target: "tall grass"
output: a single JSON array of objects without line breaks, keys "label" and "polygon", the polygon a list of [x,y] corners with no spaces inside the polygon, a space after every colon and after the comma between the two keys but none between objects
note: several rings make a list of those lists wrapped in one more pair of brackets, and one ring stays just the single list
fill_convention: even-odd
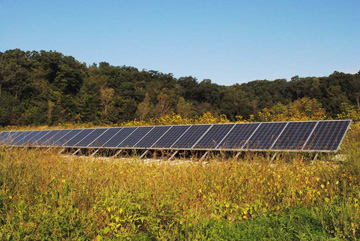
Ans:
[{"label": "tall grass", "polygon": [[253,153],[245,155],[244,160],[223,160],[215,157],[206,162],[144,162],[137,159],[97,159],[62,156],[56,153],[36,150],[0,149],[0,239],[27,240],[50,239],[78,239],[82,240],[107,238],[116,239],[167,239],[171,240],[188,239],[276,239],[281,238],[289,240],[300,239],[324,239],[337,238],[354,240],[359,237],[360,222],[359,207],[360,191],[359,156],[360,131],[357,127],[352,132],[345,151],[349,161],[344,163],[338,162],[319,161],[312,165],[299,154],[288,155],[278,159],[270,165],[267,158]]}]

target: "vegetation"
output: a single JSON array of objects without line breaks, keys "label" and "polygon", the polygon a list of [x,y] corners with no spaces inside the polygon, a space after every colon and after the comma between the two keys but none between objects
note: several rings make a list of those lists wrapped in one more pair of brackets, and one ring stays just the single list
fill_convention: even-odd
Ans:
[{"label": "vegetation", "polygon": [[310,164],[305,154],[285,154],[269,164],[269,157],[265,155],[247,153],[242,160],[225,160],[220,157],[212,157],[206,162],[175,161],[151,162],[141,161],[135,157],[128,159],[97,159],[60,156],[56,151],[48,152],[36,150],[0,149],[0,239],[19,240],[56,239],[141,239],[166,239],[170,240],[195,239],[229,240],[250,239],[297,240],[301,239],[314,240],[344,239],[355,240],[360,238],[360,214],[359,210],[360,188],[360,124],[353,126],[345,141],[342,153],[348,158],[345,162],[328,161],[328,156],[324,155],[317,163]]},{"label": "vegetation", "polygon": [[158,119],[174,113],[184,118],[195,118],[209,112],[212,116],[219,117],[223,113],[231,122],[242,118],[260,121],[269,119],[269,113],[277,119],[282,118],[291,119],[302,118],[306,115],[315,118],[359,118],[360,98],[360,73],[354,74],[348,74],[336,72],[327,77],[308,77],[302,78],[295,76],[289,81],[282,79],[272,81],[264,80],[258,80],[243,84],[237,84],[230,86],[223,86],[213,83],[208,79],[200,81],[191,76],[176,78],[171,74],[166,74],[151,70],[139,70],[133,67],[123,66],[112,66],[105,62],[88,66],[84,63],[80,63],[75,58],[56,52],[38,51],[24,51],[16,49],[0,52],[0,126],[14,125],[18,126],[31,125],[58,125],[62,123],[71,123],[75,124],[90,123],[97,125],[117,124],[134,120],[147,121],[151,119]]},{"label": "vegetation", "polygon": [[[99,159],[62,156],[56,150],[48,151],[0,147],[0,240],[123,239],[210,240],[270,239],[275,240],[356,240],[360,238],[360,123],[354,123],[343,145],[341,161],[329,161],[334,156],[322,155],[316,163],[311,165],[309,155],[302,153],[282,153],[271,165],[267,154],[247,153],[239,160],[225,159],[221,156],[211,156],[206,162],[172,161],[143,161],[134,156],[127,159]],[[0,53],[0,130],[90,127],[94,126],[191,124],[259,121],[304,120],[340,118],[360,120],[360,73],[350,74],[335,72],[327,77],[293,77],[289,82],[284,79],[271,81],[259,80],[240,85],[226,86],[217,85],[208,80],[199,81],[192,76],[175,79],[172,75],[125,66],[112,66],[105,62],[88,66],[58,52],[35,51],[27,52],[16,49]]]}]

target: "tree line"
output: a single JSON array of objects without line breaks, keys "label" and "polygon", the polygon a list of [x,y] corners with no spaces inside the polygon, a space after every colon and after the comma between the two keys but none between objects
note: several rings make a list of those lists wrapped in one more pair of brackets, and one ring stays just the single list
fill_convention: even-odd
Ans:
[{"label": "tree line", "polygon": [[263,121],[266,115],[272,111],[283,112],[296,106],[311,115],[314,107],[314,112],[323,114],[327,118],[336,118],[346,110],[360,110],[360,71],[355,74],[348,74],[335,71],[327,77],[305,77],[293,76],[289,82],[285,79],[267,80],[257,80],[246,83],[227,86],[219,85],[208,79],[200,81],[191,76],[176,78],[170,73],[163,73],[152,70],[141,70],[128,66],[113,66],[106,62],[101,62],[97,64],[87,65],[78,61],[73,56],[66,56],[58,52],[50,51],[25,51],[17,49],[0,52],[0,125],[56,125],[60,123],[92,123],[97,125],[120,123],[136,119],[143,121],[175,113],[184,118],[193,118],[209,112],[214,116],[219,116],[223,114],[231,121],[243,118],[258,121]]}]

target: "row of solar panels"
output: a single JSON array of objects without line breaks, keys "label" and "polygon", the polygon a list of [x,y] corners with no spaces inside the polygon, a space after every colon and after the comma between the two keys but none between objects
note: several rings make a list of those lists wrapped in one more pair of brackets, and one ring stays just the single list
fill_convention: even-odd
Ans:
[{"label": "row of solar panels", "polygon": [[186,125],[129,127],[109,128],[79,129],[20,131],[1,132],[0,136],[0,144],[11,146],[53,146],[87,148],[145,149],[218,150],[268,150],[309,151],[337,151],[350,125],[351,120],[341,120],[337,121],[313,121],[279,122],[224,124]]}]

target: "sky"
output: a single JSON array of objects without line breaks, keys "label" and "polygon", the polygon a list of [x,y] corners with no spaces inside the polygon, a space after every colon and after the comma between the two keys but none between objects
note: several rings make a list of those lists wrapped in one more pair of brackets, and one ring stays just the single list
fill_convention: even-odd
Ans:
[{"label": "sky", "polygon": [[116,0],[37,1],[0,0],[0,52],[16,48],[24,50],[51,50],[75,57],[78,61],[90,64],[104,61],[114,65],[125,65],[148,70],[154,70],[165,73],[173,73],[175,77],[193,76],[199,80],[210,79],[217,84],[228,85],[262,79],[272,80],[282,78],[289,79],[297,74],[301,77],[314,76],[326,76],[336,71],[348,73],[357,73],[360,69],[360,0],[354,0],[286,0],[261,1],[255,0],[242,1],[238,0],[199,0],[195,1],[187,0],[136,0],[128,1]]}]

